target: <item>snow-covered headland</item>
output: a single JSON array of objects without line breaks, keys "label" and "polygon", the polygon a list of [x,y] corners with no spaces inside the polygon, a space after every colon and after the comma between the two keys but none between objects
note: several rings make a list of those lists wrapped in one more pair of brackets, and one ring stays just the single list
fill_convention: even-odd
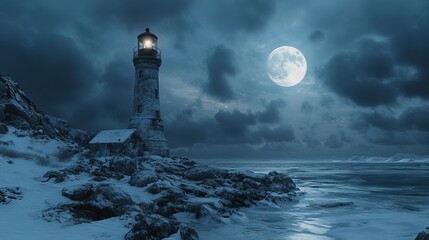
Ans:
[{"label": "snow-covered headland", "polygon": [[7,78],[0,76],[0,227],[0,239],[47,239],[51,238],[64,239],[181,239],[185,240],[198,239],[198,233],[192,226],[192,222],[205,221],[220,223],[225,222],[241,208],[259,204],[274,204],[292,199],[298,190],[290,177],[280,173],[258,174],[248,171],[237,171],[217,169],[200,164],[186,158],[150,156],[131,158],[124,156],[94,157],[86,147],[89,138],[85,132],[71,128],[66,121],[46,115],[38,110],[16,83]]}]

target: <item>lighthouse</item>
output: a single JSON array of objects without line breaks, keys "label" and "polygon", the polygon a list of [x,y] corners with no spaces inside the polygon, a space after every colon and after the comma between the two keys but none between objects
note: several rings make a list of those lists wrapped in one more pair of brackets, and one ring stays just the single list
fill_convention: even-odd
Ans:
[{"label": "lighthouse", "polygon": [[137,37],[138,41],[137,46],[134,50],[133,55],[133,61],[135,68],[134,98],[131,118],[129,124],[129,129],[136,129],[145,144],[144,150],[152,154],[163,156],[169,156],[169,148],[164,134],[160,108],[159,70],[162,62],[161,57],[161,52],[157,45],[158,38],[155,34],[151,33],[149,28],[145,28],[147,29]]}]

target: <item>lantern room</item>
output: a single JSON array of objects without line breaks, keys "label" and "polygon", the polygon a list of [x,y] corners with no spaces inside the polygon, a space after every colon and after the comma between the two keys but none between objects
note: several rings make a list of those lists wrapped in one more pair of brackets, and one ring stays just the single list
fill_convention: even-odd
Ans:
[{"label": "lantern room", "polygon": [[136,38],[138,38],[138,42],[137,51],[134,52],[134,57],[150,56],[158,58],[160,57],[160,51],[157,47],[157,42],[158,38],[155,34],[151,33],[149,28],[146,28],[144,33],[142,33]]}]

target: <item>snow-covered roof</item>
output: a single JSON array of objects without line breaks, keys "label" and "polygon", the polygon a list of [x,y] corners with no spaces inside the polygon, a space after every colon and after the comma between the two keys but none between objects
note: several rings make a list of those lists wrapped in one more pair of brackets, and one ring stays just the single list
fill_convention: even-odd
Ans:
[{"label": "snow-covered roof", "polygon": [[89,142],[90,144],[103,143],[122,143],[126,141],[136,130],[137,129],[118,129],[114,130],[105,130],[100,132]]}]

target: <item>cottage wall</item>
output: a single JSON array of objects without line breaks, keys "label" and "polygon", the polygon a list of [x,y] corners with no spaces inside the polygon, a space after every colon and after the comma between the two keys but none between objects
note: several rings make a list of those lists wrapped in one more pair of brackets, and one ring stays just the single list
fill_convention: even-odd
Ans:
[{"label": "cottage wall", "polygon": [[95,143],[89,145],[91,151],[97,156],[110,156],[122,154],[131,157],[143,156],[145,149],[144,143],[141,139],[136,132],[125,141],[121,143]]}]

